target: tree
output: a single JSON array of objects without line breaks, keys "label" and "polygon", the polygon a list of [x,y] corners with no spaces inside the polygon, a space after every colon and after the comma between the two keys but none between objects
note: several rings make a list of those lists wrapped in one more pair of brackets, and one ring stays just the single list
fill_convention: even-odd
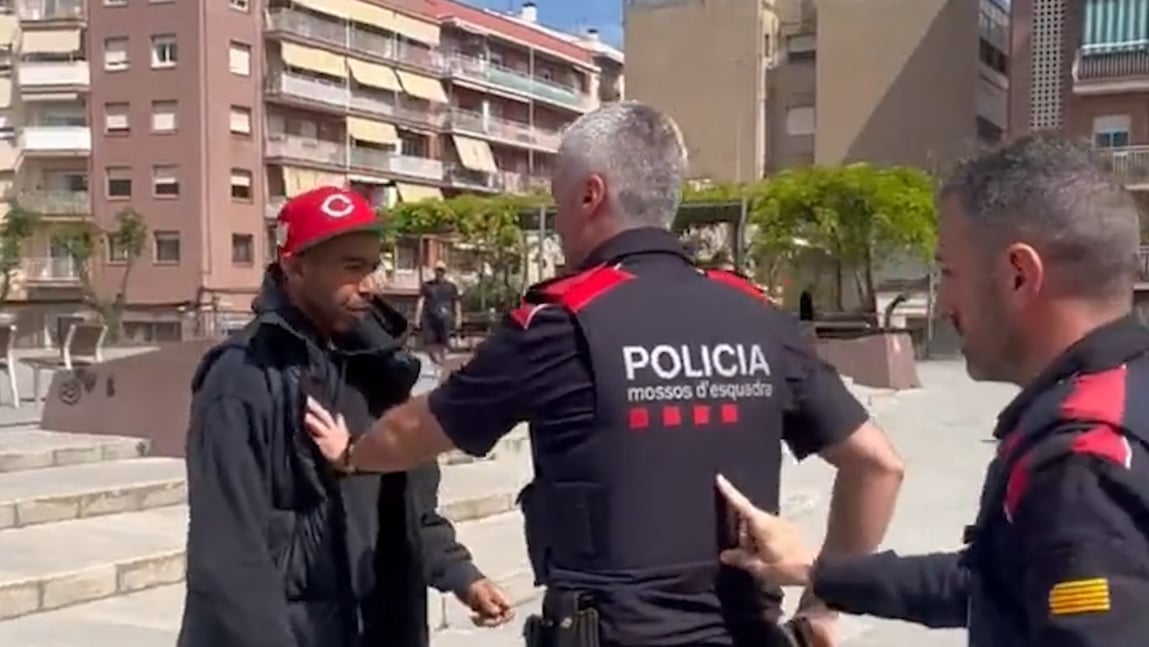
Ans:
[{"label": "tree", "polygon": [[0,303],[6,303],[11,293],[16,274],[21,265],[27,243],[33,235],[38,221],[37,217],[20,206],[14,199],[9,205],[9,209],[0,228]]},{"label": "tree", "polygon": [[[126,305],[127,290],[134,269],[145,248],[148,231],[147,226],[142,216],[129,206],[115,215],[115,228],[106,231],[93,224],[87,223],[65,231],[58,239],[68,252],[76,266],[85,302],[97,312],[103,324],[107,326],[109,339],[114,342],[123,336],[123,315]],[[96,287],[92,273],[93,263],[107,254],[106,260],[122,263],[123,267],[116,289],[110,297]]]},{"label": "tree", "polygon": [[836,282],[835,299],[842,309],[844,283],[847,277],[853,277],[860,301],[870,313],[876,309],[876,294],[873,272],[879,263],[908,257],[927,257],[936,241],[936,216],[933,179],[921,170],[907,167],[876,168],[866,164],[855,164],[844,167],[808,167],[784,171],[765,182],[761,199],[754,210],[754,223],[758,228],[756,248],[794,251],[797,246],[823,251],[834,265]]}]

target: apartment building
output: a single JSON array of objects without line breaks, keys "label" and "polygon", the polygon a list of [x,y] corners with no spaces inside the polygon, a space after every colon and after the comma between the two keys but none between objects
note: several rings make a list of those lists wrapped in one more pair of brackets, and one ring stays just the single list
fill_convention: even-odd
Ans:
[{"label": "apartment building", "polygon": [[860,160],[941,167],[985,141],[997,141],[1007,127],[1009,14],[1001,0],[752,0],[625,0],[627,96],[663,107],[682,124],[696,176],[717,181],[748,181],[787,166],[812,163],[833,164]]},{"label": "apartment building", "polygon": [[[173,339],[206,332],[245,318],[274,244],[274,216],[286,197],[323,184],[350,185],[381,205],[474,193],[489,195],[545,189],[562,127],[600,102],[603,69],[610,84],[621,84],[621,57],[606,56],[591,34],[567,35],[540,26],[534,3],[525,3],[513,17],[446,0],[223,0],[0,0],[0,48],[6,42],[10,73],[0,84],[7,114],[0,126],[0,181],[23,209],[38,214],[45,225],[29,245],[17,292],[21,333],[48,342],[80,308],[80,272],[60,243],[58,228],[87,222],[109,231],[124,208],[143,215],[150,237],[126,287],[128,334],[145,339]],[[416,290],[422,269],[446,254],[435,240],[402,245],[393,255],[391,288],[402,295]],[[114,295],[125,272],[124,251],[104,239],[90,269],[101,292]]]}]

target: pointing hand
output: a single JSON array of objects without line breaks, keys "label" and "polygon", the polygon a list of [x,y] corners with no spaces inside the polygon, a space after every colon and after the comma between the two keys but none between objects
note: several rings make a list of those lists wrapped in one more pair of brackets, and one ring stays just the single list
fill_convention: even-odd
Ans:
[{"label": "pointing hand", "polygon": [[739,547],[721,552],[720,558],[723,563],[745,570],[759,580],[782,586],[807,586],[814,557],[804,546],[797,530],[791,523],[757,508],[722,475],[717,475],[717,486],[739,519]]}]

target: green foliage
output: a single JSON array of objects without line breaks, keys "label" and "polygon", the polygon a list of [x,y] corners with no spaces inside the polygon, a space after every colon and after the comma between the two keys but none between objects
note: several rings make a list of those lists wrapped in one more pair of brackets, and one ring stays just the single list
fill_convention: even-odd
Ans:
[{"label": "green foliage", "polygon": [[10,294],[15,273],[19,268],[24,254],[27,241],[33,236],[38,220],[36,216],[24,209],[15,201],[10,201],[9,209],[0,228],[0,303],[7,301]]}]

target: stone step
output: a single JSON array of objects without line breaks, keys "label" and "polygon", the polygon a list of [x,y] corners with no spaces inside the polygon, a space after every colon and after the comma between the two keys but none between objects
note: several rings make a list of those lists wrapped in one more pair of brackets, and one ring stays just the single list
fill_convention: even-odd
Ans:
[{"label": "stone step", "polygon": [[456,522],[467,521],[505,512],[514,509],[518,492],[531,478],[533,473],[529,453],[507,455],[496,460],[442,466],[442,482],[439,490],[440,511],[444,516]]},{"label": "stone step", "polygon": [[0,533],[0,619],[16,617],[180,581],[184,576],[187,511],[182,505],[164,508],[87,518],[6,530]]},{"label": "stone step", "polygon": [[[174,644],[182,616],[184,586],[175,584],[133,592],[7,620],[0,622],[0,645],[33,645],[40,647],[150,647]],[[516,604],[530,604],[537,600],[539,593],[531,584],[522,537],[522,522],[519,513],[512,512],[487,519],[458,524],[459,540],[473,553],[477,565],[505,590]],[[433,631],[471,626],[467,610],[450,595],[429,590],[429,625]],[[0,584],[0,613],[10,605]],[[514,622],[517,627],[521,617]]]},{"label": "stone step", "polygon": [[174,505],[186,501],[185,463],[180,459],[144,457],[127,460],[118,460],[0,473],[0,529],[15,528],[45,523]]},{"label": "stone step", "polygon": [[0,429],[0,473],[60,466],[135,458],[144,455],[147,449],[147,442],[140,439],[112,436],[77,434],[41,430],[37,427],[22,427],[10,429]]}]

